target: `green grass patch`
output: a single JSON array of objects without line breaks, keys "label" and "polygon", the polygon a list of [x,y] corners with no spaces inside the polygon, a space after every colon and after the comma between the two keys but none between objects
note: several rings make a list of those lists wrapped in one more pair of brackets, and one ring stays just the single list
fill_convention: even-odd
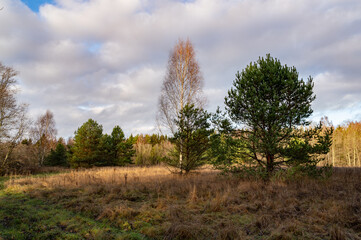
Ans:
[{"label": "green grass patch", "polygon": [[49,205],[40,200],[30,198],[22,194],[2,194],[0,197],[0,236],[4,239],[90,239],[116,239],[124,235],[120,229],[116,229],[103,222],[99,222],[89,218],[71,212],[63,209],[55,205]]},{"label": "green grass patch", "polygon": [[0,176],[0,192],[4,187],[5,182],[10,178],[8,177],[4,177]]},{"label": "green grass patch", "polygon": [[134,233],[112,226],[111,223],[103,221],[97,221],[86,216],[67,210],[56,204],[50,204],[47,202],[33,198],[21,193],[15,193],[4,190],[4,182],[9,179],[1,176],[0,181],[0,240],[11,239],[21,240],[30,239],[81,239],[146,239],[141,233]]}]

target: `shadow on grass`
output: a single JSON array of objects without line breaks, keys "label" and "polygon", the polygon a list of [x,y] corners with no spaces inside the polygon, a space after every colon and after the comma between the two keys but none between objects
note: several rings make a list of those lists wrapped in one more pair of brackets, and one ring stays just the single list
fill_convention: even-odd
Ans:
[{"label": "shadow on grass", "polygon": [[146,239],[138,233],[125,232],[120,229],[112,227],[109,223],[98,221],[63,209],[59,206],[53,204],[49,204],[40,200],[31,198],[23,194],[6,192],[3,188],[3,181],[7,179],[2,178],[0,181],[0,240],[11,239],[21,240],[22,239],[99,239]]}]

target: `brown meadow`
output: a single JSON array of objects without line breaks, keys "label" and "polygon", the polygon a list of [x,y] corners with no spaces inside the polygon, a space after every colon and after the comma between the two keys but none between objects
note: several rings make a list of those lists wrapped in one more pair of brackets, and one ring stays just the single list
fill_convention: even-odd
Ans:
[{"label": "brown meadow", "polygon": [[291,180],[273,179],[268,182],[223,175],[216,171],[208,168],[183,176],[171,174],[166,167],[159,167],[98,168],[68,172],[56,175],[41,177],[12,178],[6,184],[8,191],[23,192],[35,198],[39,198],[50,203],[57,203],[69,210],[82,213],[95,219],[105,219],[113,225],[126,231],[142,233],[146,239],[361,239],[361,169],[336,169],[331,179],[321,180],[305,178]]}]

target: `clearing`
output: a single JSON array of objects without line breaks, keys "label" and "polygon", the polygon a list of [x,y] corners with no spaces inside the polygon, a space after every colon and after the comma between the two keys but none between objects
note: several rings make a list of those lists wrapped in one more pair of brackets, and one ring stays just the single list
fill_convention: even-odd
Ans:
[{"label": "clearing", "polygon": [[361,171],[357,169],[335,169],[335,174],[329,179],[323,180],[300,178],[291,180],[273,179],[269,182],[258,180],[241,179],[234,176],[225,176],[216,171],[206,169],[184,176],[170,174],[165,167],[119,167],[115,168],[98,168],[75,171],[46,176],[32,176],[17,178],[1,178],[0,183],[0,239],[218,239],[361,239]]}]

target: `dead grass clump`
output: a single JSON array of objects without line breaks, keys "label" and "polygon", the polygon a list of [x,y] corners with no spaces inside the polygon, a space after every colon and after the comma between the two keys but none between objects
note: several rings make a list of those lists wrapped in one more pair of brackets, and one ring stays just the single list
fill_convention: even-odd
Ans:
[{"label": "dead grass clump", "polygon": [[190,220],[189,217],[184,209],[179,206],[170,206],[168,209],[167,214],[169,220],[175,222],[182,221],[180,222]]},{"label": "dead grass clump", "polygon": [[225,209],[230,199],[229,198],[230,194],[229,190],[227,190],[222,192],[218,192],[214,195],[216,196],[212,198],[206,206],[207,208],[206,210],[209,212],[219,212]]},{"label": "dead grass clump", "polygon": [[105,208],[103,211],[98,217],[97,219],[99,220],[100,219],[106,218],[112,221],[118,218],[129,219],[131,220],[139,214],[140,212],[131,208],[127,206],[115,206],[117,207]]},{"label": "dead grass clump", "polygon": [[330,239],[333,240],[345,240],[349,238],[346,238],[345,234],[342,229],[341,230],[338,226],[334,226],[331,228],[330,235]]},{"label": "dead grass clump", "polygon": [[190,190],[188,200],[189,204],[193,204],[197,202],[198,199],[197,194],[197,190],[196,185],[193,185]]}]

